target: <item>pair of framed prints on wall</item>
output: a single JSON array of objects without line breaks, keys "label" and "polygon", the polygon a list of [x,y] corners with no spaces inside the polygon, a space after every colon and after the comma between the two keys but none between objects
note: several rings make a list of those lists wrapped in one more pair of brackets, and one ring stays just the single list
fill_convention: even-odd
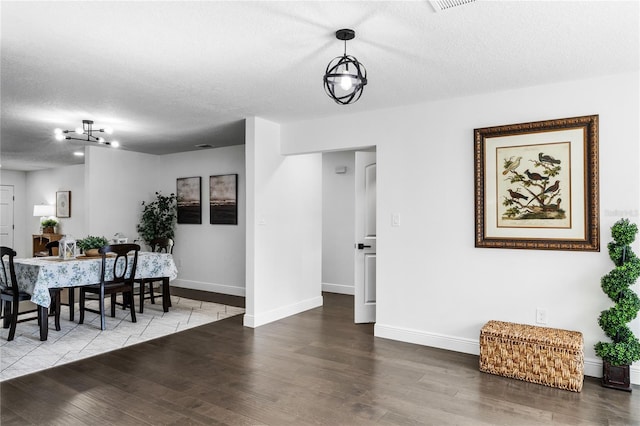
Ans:
[{"label": "pair of framed prints on wall", "polygon": [[[210,224],[238,225],[238,174],[227,174],[225,175],[217,175],[209,177],[209,200]],[[201,177],[177,178],[177,223],[182,224],[202,224],[201,194]]]}]

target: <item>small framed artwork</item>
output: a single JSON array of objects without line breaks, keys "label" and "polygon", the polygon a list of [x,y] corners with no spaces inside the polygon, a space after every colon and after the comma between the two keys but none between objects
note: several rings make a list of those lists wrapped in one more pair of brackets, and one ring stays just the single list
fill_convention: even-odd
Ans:
[{"label": "small framed artwork", "polygon": [[238,211],[237,198],[238,194],[237,187],[238,174],[229,174],[224,175],[210,176],[209,194],[210,208],[210,224],[223,224],[238,225]]},{"label": "small framed artwork", "polygon": [[599,194],[598,115],[586,116],[475,129],[475,247],[600,251],[599,221]]},{"label": "small framed artwork", "polygon": [[61,218],[69,218],[71,215],[71,191],[56,191],[56,217]]},{"label": "small framed artwork", "polygon": [[201,211],[201,177],[189,177],[187,178],[177,178],[177,224],[202,224]]}]

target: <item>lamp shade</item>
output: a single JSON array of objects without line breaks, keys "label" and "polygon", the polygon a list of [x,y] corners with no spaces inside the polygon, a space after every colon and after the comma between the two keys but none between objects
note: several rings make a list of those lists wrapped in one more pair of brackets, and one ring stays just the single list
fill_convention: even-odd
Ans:
[{"label": "lamp shade", "polygon": [[42,204],[40,205],[34,205],[33,214],[33,216],[41,217],[50,216],[54,216],[55,214],[55,206],[52,205],[48,205]]}]

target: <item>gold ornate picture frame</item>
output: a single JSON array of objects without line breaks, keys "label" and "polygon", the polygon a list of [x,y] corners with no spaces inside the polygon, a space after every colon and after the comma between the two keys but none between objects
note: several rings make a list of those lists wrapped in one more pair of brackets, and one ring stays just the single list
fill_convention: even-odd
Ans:
[{"label": "gold ornate picture frame", "polygon": [[475,247],[565,250],[600,251],[599,213],[598,115],[586,116],[474,129],[475,149]]}]

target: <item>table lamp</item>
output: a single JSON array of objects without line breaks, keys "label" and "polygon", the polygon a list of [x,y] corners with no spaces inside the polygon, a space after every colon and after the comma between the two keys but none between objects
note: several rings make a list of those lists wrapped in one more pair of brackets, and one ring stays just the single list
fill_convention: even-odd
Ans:
[{"label": "table lamp", "polygon": [[33,214],[34,217],[40,217],[40,222],[42,222],[45,218],[56,215],[55,214],[55,206],[51,205],[39,204],[41,205],[34,205]]}]

